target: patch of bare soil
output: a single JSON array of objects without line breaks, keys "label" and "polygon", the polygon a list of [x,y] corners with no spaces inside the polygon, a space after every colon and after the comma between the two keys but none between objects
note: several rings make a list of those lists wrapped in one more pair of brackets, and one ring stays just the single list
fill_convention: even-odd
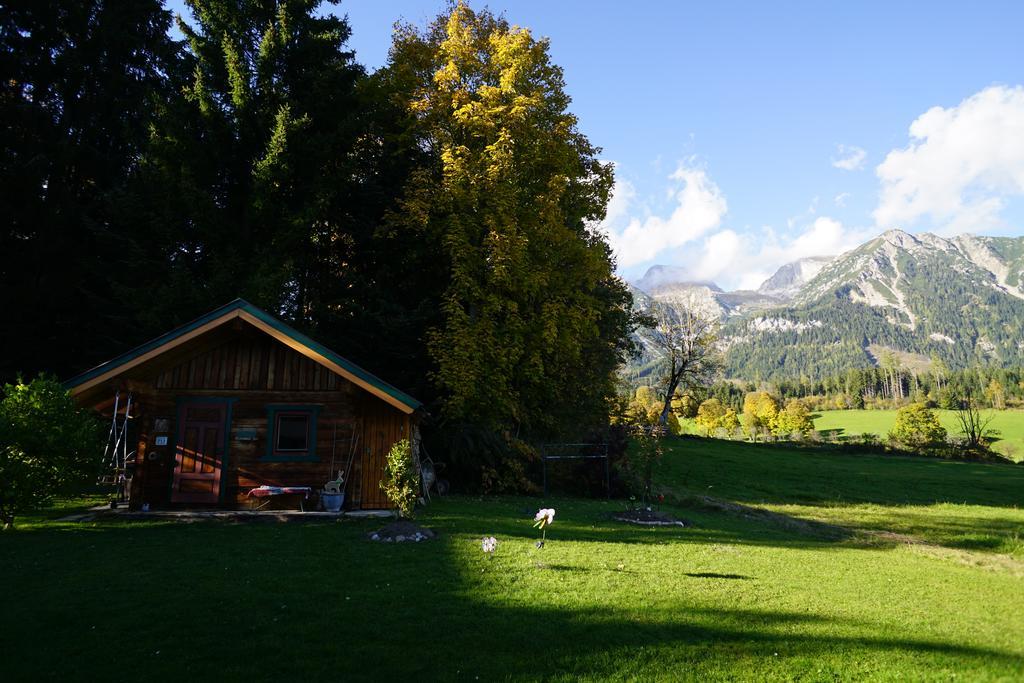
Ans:
[{"label": "patch of bare soil", "polygon": [[759,508],[707,496],[699,496],[696,501],[704,507],[751,519],[764,521],[798,533],[830,539],[840,539],[849,537],[853,534],[852,530],[839,526],[811,520],[807,520]]},{"label": "patch of bare soil", "polygon": [[400,520],[386,525],[377,531],[368,534],[368,538],[373,541],[390,543],[413,542],[420,542],[437,538],[437,533],[428,528],[420,526],[408,520]]},{"label": "patch of bare soil", "polygon": [[904,545],[929,556],[993,570],[1006,571],[1017,577],[1024,577],[1024,562],[1009,555],[977,552],[936,544],[914,536],[881,529],[855,529],[813,520],[808,520],[708,496],[698,496],[697,501],[704,507],[755,520],[762,520],[801,534],[834,540],[855,539],[863,543],[882,546],[895,545]]},{"label": "patch of bare soil", "polygon": [[612,518],[618,521],[639,525],[648,526],[674,526],[685,527],[692,526],[689,521],[679,519],[667,513],[646,508],[640,508],[613,513]]}]

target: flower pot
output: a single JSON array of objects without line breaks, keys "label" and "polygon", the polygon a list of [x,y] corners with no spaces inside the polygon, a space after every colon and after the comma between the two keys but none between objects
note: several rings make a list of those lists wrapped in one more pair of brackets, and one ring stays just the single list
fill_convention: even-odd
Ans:
[{"label": "flower pot", "polygon": [[345,492],[335,493],[331,493],[321,492],[320,499],[322,505],[325,511],[330,512],[339,512],[344,503]]}]

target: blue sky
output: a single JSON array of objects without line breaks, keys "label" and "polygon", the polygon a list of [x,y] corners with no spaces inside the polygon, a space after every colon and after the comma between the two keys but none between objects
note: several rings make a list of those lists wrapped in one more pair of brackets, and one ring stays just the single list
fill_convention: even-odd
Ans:
[{"label": "blue sky", "polygon": [[[1024,233],[1024,8],[1022,2],[706,2],[624,2],[508,0],[488,4],[514,22],[550,39],[553,59],[562,66],[581,128],[616,166],[617,190],[605,226],[618,255],[620,273],[634,279],[654,262],[687,267],[695,279],[713,279],[725,287],[754,286],[782,263],[800,256],[834,253],[890,227],[950,235],[962,232],[1016,235]],[[421,25],[444,8],[444,2],[348,0],[333,10],[349,16],[357,59],[373,70],[386,62],[392,24],[399,18]]]}]

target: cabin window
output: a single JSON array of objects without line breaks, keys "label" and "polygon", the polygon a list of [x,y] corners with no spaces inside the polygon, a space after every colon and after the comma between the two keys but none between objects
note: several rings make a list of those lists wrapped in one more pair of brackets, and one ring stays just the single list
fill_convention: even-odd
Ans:
[{"label": "cabin window", "polygon": [[313,461],[318,460],[316,446],[316,425],[320,406],[267,405],[267,453],[264,460],[275,461]]},{"label": "cabin window", "polygon": [[309,441],[309,414],[278,414],[275,432],[275,452],[307,452]]}]

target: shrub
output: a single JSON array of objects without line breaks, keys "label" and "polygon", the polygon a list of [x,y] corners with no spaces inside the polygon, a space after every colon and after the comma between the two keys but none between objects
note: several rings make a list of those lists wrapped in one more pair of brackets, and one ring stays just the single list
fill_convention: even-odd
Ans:
[{"label": "shrub", "polygon": [[872,447],[876,447],[881,444],[881,440],[879,436],[875,434],[871,433],[862,433],[860,436],[860,443],[865,446]]},{"label": "shrub", "polygon": [[395,443],[387,454],[383,477],[380,483],[381,488],[389,500],[397,509],[399,517],[405,519],[412,519],[414,515],[414,509],[418,494],[419,478],[413,458],[411,446],[407,438]]},{"label": "shrub", "polygon": [[21,381],[5,386],[0,407],[0,521],[6,529],[12,527],[15,516],[27,510],[43,506],[50,502],[55,494],[87,483],[100,472],[102,465],[102,427],[92,414],[75,406],[68,392],[54,379],[41,375],[27,384]]},{"label": "shrub", "polygon": [[899,446],[917,450],[928,448],[944,444],[946,437],[946,431],[940,424],[934,412],[920,402],[899,408],[893,428],[888,437]]},{"label": "shrub", "polygon": [[640,497],[645,504],[651,493],[654,466],[662,457],[664,452],[660,436],[652,430],[641,426],[635,429],[632,447],[625,458],[619,464],[631,493]]},{"label": "shrub", "polygon": [[537,493],[538,487],[529,477],[528,466],[539,461],[540,457],[536,449],[521,440],[513,439],[506,449],[500,450],[491,463],[481,464],[479,468],[481,492],[486,494],[505,493]]}]

